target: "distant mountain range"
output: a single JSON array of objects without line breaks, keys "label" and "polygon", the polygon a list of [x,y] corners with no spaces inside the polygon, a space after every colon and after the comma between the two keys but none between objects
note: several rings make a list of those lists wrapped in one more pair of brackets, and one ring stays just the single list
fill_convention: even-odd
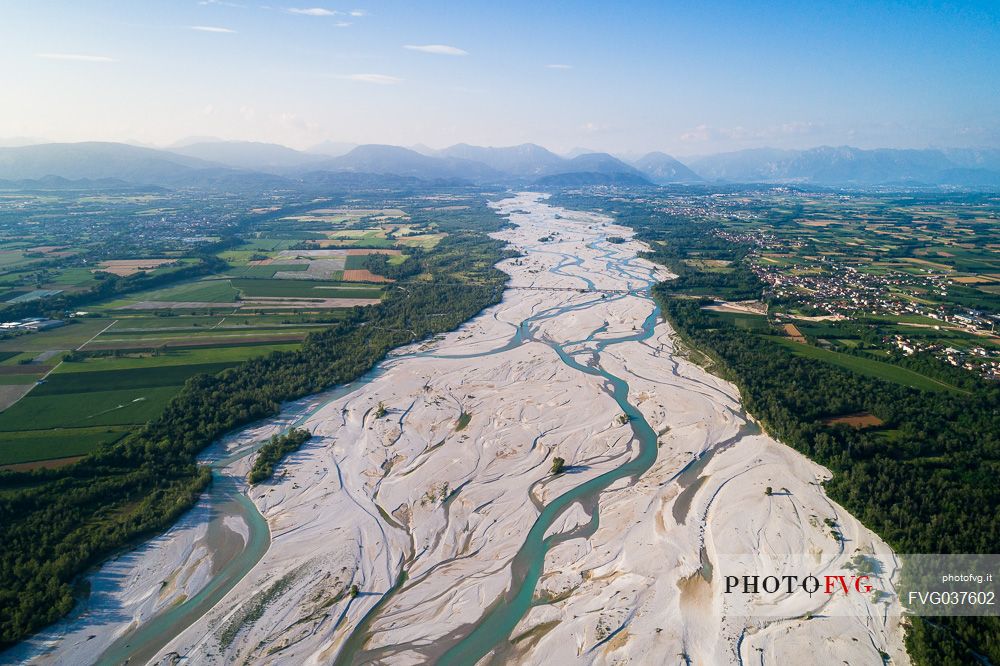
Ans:
[{"label": "distant mountain range", "polygon": [[396,146],[370,144],[359,146],[339,157],[309,165],[310,170],[320,170],[399,175],[427,178],[461,178],[472,182],[498,184],[531,183],[542,177],[575,173],[604,174],[611,181],[624,174],[643,180],[644,176],[637,169],[606,153],[590,153],[570,159],[563,158],[534,143],[510,147],[484,147],[459,144],[439,151],[423,152]]},{"label": "distant mountain range", "polygon": [[796,183],[837,186],[911,185],[1000,185],[1000,150],[875,149],[866,150],[846,147],[821,147],[805,150],[758,149],[719,154],[688,160],[688,166],[705,179],[711,181],[754,183]]},{"label": "distant mountain range", "polygon": [[0,180],[16,181],[39,180],[54,177],[80,182],[117,180],[128,184],[174,188],[192,187],[238,189],[281,187],[287,184],[287,180],[275,175],[258,171],[234,168],[230,166],[172,152],[117,143],[85,142],[81,143],[57,143],[7,148],[0,148]]},{"label": "distant mountain range", "polygon": [[498,182],[505,178],[503,174],[480,162],[450,156],[428,156],[407,148],[386,145],[370,144],[359,146],[342,156],[331,158],[309,166],[309,170],[382,174],[426,178],[462,178],[472,182]]},{"label": "distant mountain range", "polygon": [[709,183],[762,183],[857,187],[886,185],[931,186],[1000,187],[1000,149],[865,150],[849,147],[822,147],[805,150],[756,149],[692,158],[682,162],[662,152],[652,152],[629,163],[606,153],[588,152],[565,158],[533,143],[507,147],[488,147],[459,144],[440,150],[371,144],[357,146],[329,142],[302,152],[278,144],[193,139],[163,150],[116,143],[54,143],[0,148],[0,180],[5,188],[22,181],[43,188],[46,183],[63,188],[107,187],[114,183],[172,188],[195,187],[231,189],[325,187],[382,182],[419,184],[423,181],[519,187],[532,185],[547,186],[600,185],[636,186]]}]

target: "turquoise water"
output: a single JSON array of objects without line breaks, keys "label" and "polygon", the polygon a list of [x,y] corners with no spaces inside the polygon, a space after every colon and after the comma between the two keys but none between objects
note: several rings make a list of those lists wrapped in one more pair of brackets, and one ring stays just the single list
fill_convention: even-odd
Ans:
[{"label": "turquoise water", "polygon": [[213,481],[210,500],[212,516],[209,528],[209,540],[212,530],[227,529],[221,524],[224,516],[237,516],[243,519],[249,527],[249,541],[237,554],[222,565],[197,594],[182,603],[161,612],[132,632],[118,639],[102,654],[97,663],[111,665],[126,663],[143,663],[151,658],[174,637],[178,635],[222,599],[229,590],[250,571],[268,549],[270,542],[270,534],[266,521],[253,504],[242,492],[234,479],[221,474],[217,469],[213,469]]}]

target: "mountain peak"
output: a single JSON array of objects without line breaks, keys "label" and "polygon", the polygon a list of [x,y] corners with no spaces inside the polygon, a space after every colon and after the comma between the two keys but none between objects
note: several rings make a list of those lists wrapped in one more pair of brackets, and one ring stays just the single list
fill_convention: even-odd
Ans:
[{"label": "mountain peak", "polygon": [[663,152],[655,151],[645,155],[634,163],[635,167],[652,181],[659,184],[696,182],[704,180],[688,167],[673,157]]}]

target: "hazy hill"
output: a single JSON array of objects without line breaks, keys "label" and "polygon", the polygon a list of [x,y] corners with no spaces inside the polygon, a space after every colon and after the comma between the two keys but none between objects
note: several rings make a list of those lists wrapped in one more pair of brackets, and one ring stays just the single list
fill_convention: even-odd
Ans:
[{"label": "hazy hill", "polygon": [[567,160],[559,171],[563,173],[583,172],[607,174],[628,174],[644,178],[638,170],[622,161],[606,153],[586,153]]},{"label": "hazy hill", "polygon": [[1000,172],[1000,148],[988,149],[946,149],[940,150],[943,154],[960,168],[969,169],[984,169],[996,172]]},{"label": "hazy hill", "polygon": [[749,182],[762,182],[774,179],[776,166],[794,155],[795,151],[789,151],[767,148],[759,148],[691,158],[686,160],[687,166],[700,176],[709,180],[715,180]]},{"label": "hazy hill", "polygon": [[788,177],[794,178],[803,177],[807,182],[824,183],[876,184],[890,182],[935,182],[940,173],[954,166],[939,150],[864,150],[848,147],[821,147],[801,152],[789,162],[787,169]]},{"label": "hazy hill", "polygon": [[536,144],[527,143],[516,146],[506,147],[483,147],[466,144],[457,144],[438,152],[443,156],[480,162],[499,172],[522,177],[533,177],[561,171],[567,162],[555,154]]},{"label": "hazy hill", "polygon": [[431,156],[437,156],[441,152],[421,143],[405,146],[414,151],[424,155]]},{"label": "hazy hill", "polygon": [[28,190],[51,191],[63,190],[70,191],[77,190],[81,191],[102,190],[133,190],[146,192],[155,191],[163,191],[163,188],[152,186],[131,184],[119,179],[82,179],[72,180],[56,176],[46,176],[38,179],[6,180],[0,180],[0,189],[9,190]]},{"label": "hazy hill", "polygon": [[1000,166],[1000,151],[975,151],[924,149],[883,149],[865,150],[846,146],[838,147],[826,146],[805,150],[758,149],[719,154],[690,160],[688,165],[705,179],[735,182],[794,182],[824,185],[938,184],[971,185],[983,184],[995,178],[994,170]]},{"label": "hazy hill", "polygon": [[697,182],[704,180],[700,176],[675,158],[662,152],[651,152],[634,162],[634,166],[650,180],[659,184]]},{"label": "hazy hill", "polygon": [[45,144],[13,148],[0,148],[0,180],[23,181],[56,177],[84,182],[114,179],[133,185],[151,185],[169,187],[205,187],[238,189],[287,186],[288,180],[273,175],[240,170],[200,159],[171,152],[116,143],[84,142],[73,143]]},{"label": "hazy hill", "polygon": [[57,143],[9,148],[0,148],[0,179],[14,180],[43,178],[47,176],[57,176],[68,179],[95,179],[116,178],[129,182],[157,183],[185,177],[197,169],[210,169],[218,166],[203,160],[157,150],[116,143],[85,142],[81,143]]},{"label": "hazy hill", "polygon": [[591,153],[568,159],[562,158],[540,146],[530,144],[508,147],[486,147],[458,144],[429,155],[398,146],[370,144],[359,146],[342,156],[308,165],[310,170],[343,171],[418,177],[428,179],[450,179],[457,178],[480,183],[504,183],[532,181],[541,176],[574,173],[625,174],[642,178],[642,174],[633,167],[605,153]]},{"label": "hazy hill", "polygon": [[427,156],[403,147],[375,144],[361,145],[342,156],[310,165],[310,170],[347,171],[363,173],[387,174],[425,178],[460,178],[479,182],[504,180],[504,175],[482,163],[459,158]]},{"label": "hazy hill", "polygon": [[506,147],[484,147],[460,144],[442,150],[438,154],[442,156],[462,159],[481,163],[498,172],[514,177],[534,180],[540,177],[564,174],[627,174],[631,176],[642,176],[637,169],[606,153],[584,153],[568,159],[559,156],[536,144],[527,143],[516,146]]},{"label": "hazy hill", "polygon": [[169,149],[172,153],[196,158],[240,169],[260,170],[293,168],[315,163],[324,160],[323,156],[298,151],[278,144],[268,143],[236,141],[221,141],[196,143]]}]

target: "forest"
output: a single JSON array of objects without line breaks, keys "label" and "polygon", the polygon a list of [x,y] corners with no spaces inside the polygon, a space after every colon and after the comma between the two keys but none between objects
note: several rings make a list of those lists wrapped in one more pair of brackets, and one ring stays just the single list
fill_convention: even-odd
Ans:
[{"label": "forest", "polygon": [[76,600],[74,585],[85,571],[114,553],[170,526],[196,499],[212,478],[207,467],[197,465],[197,454],[222,435],[238,427],[278,413],[281,403],[352,381],[369,370],[393,348],[451,330],[501,298],[507,276],[493,266],[508,255],[503,243],[486,236],[506,223],[482,202],[468,209],[443,214],[437,224],[448,234],[434,249],[414,255],[401,266],[420,274],[420,283],[395,284],[379,305],[353,308],[333,326],[308,337],[300,349],[256,358],[217,374],[192,376],[160,417],[115,443],[101,448],[73,465],[58,469],[38,469],[28,473],[0,472],[0,593],[0,647],[13,643],[70,612]]}]

